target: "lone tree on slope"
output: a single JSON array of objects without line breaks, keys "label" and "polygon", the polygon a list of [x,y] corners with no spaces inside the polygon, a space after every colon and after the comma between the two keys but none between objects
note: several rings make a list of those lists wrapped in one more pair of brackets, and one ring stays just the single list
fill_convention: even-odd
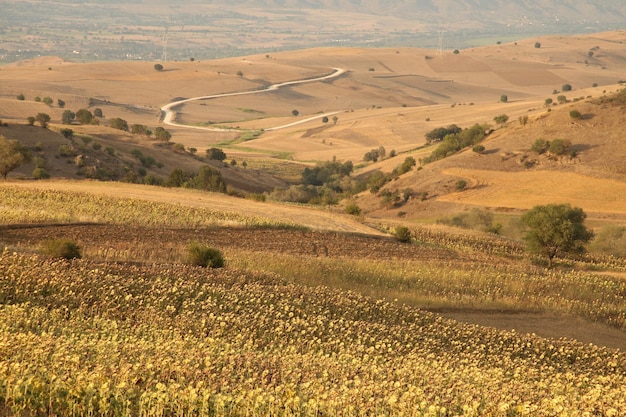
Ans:
[{"label": "lone tree on slope", "polygon": [[560,253],[581,253],[585,251],[585,246],[593,237],[593,232],[585,227],[584,222],[586,215],[581,208],[572,207],[568,204],[552,204],[535,206],[521,217],[522,224],[527,228],[524,238],[529,252],[544,255],[548,258],[548,267],[552,267],[554,258]]}]

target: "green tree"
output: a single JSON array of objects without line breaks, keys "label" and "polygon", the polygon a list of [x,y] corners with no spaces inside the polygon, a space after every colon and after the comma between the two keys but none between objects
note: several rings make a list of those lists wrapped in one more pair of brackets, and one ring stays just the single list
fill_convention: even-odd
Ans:
[{"label": "green tree", "polygon": [[87,124],[91,124],[92,121],[94,116],[93,115],[89,110],[85,109],[80,109],[76,112],[75,116],[76,120],[77,120],[82,124],[86,125]]},{"label": "green tree", "polygon": [[24,99],[25,101],[25,97],[23,93],[19,93],[21,94],[17,95],[17,100],[23,101]]},{"label": "green tree", "polygon": [[206,151],[206,155],[209,160],[213,160],[224,161],[227,157],[223,150],[219,148],[211,147],[213,148],[208,148]]},{"label": "green tree", "polygon": [[75,113],[70,110],[65,110],[62,115],[62,123],[65,124],[71,124],[73,120],[74,120],[76,116]]},{"label": "green tree", "polygon": [[43,103],[49,106],[51,106],[53,103],[53,99],[47,96],[42,99],[42,101]]},{"label": "green tree", "polygon": [[299,111],[295,109],[293,111],[292,109],[292,114],[293,116],[297,116],[299,115]]},{"label": "green tree", "polygon": [[166,142],[170,140],[172,136],[171,133],[162,127],[158,126],[160,127],[156,127],[154,132],[156,139],[161,140]]},{"label": "green tree", "polygon": [[535,42],[534,47],[538,49],[541,48],[541,43],[539,42]]},{"label": "green tree", "polygon": [[208,166],[202,166],[199,170],[197,174],[193,179],[193,184],[194,188],[207,191],[226,193],[226,185],[219,171]]},{"label": "green tree", "polygon": [[569,84],[565,84],[563,85],[562,86],[562,91],[570,91],[572,90],[572,86]]},{"label": "green tree", "polygon": [[164,68],[162,64],[158,64],[158,63],[154,65],[154,69],[158,71],[162,71]]},{"label": "green tree", "polygon": [[93,116],[96,117],[102,118],[103,116],[103,112],[101,108],[95,108],[93,112]]},{"label": "green tree", "polygon": [[38,113],[35,117],[35,121],[37,121],[40,125],[41,127],[46,128],[51,119],[49,115],[45,113]]},{"label": "green tree", "polygon": [[506,95],[501,95],[500,100],[500,101],[504,103],[508,102],[508,96]]},{"label": "green tree", "polygon": [[66,103],[61,99],[57,99],[57,104],[59,108],[64,108]]},{"label": "green tree", "polygon": [[127,121],[123,119],[119,118],[112,118],[114,119],[110,119],[109,123],[111,128],[112,128],[125,131],[129,131],[129,127]]},{"label": "green tree", "polygon": [[7,139],[5,137],[0,135],[0,175],[6,180],[8,173],[12,171],[30,160],[28,149],[22,146],[19,141]]},{"label": "green tree", "polygon": [[132,124],[130,128],[130,132],[134,134],[143,134],[145,135],[149,131],[147,126],[146,125],[138,124]]},{"label": "green tree", "polygon": [[28,125],[33,126],[36,120],[37,119],[33,116],[28,116],[27,119]]},{"label": "green tree", "polygon": [[585,246],[593,237],[593,232],[585,227],[584,222],[586,215],[581,208],[572,207],[568,204],[537,205],[524,214],[520,220],[526,229],[524,238],[528,252],[546,256],[548,260],[548,266],[552,267],[554,258],[561,253],[581,253],[585,251]]}]

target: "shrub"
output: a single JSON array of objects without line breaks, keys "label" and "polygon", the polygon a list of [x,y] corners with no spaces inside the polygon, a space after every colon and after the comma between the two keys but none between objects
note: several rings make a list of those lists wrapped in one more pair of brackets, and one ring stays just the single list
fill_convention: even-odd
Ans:
[{"label": "shrub", "polygon": [[549,142],[544,139],[541,138],[536,140],[535,141],[531,147],[531,151],[532,151],[538,154],[542,154],[546,152],[547,151],[550,144],[550,142]]},{"label": "shrub", "polygon": [[346,206],[345,211],[346,213],[352,215],[357,216],[361,214],[361,208],[355,203],[350,203]]},{"label": "shrub", "polygon": [[38,167],[33,170],[32,174],[33,178],[38,179],[46,179],[50,178],[50,176],[46,169],[42,167]]},{"label": "shrub", "polygon": [[197,243],[191,243],[188,248],[188,255],[187,262],[192,265],[213,268],[222,268],[224,265],[224,261],[222,253],[217,249]]},{"label": "shrub", "polygon": [[505,103],[508,102],[508,96],[506,95],[501,95],[500,100],[500,101]]},{"label": "shrub", "polygon": [[455,184],[455,188],[457,191],[461,191],[465,190],[467,186],[467,182],[464,180],[457,180]]},{"label": "shrub", "polygon": [[550,142],[549,141],[549,145],[548,149],[551,154],[556,155],[563,155],[567,149],[571,146],[571,144],[568,140],[564,139],[556,139]]},{"label": "shrub", "polygon": [[562,91],[570,91],[572,90],[572,86],[569,84],[564,84],[562,87]]},{"label": "shrub", "polygon": [[397,226],[395,229],[395,236],[398,241],[405,243],[411,242],[411,233],[408,227],[404,226]]},{"label": "shrub", "polygon": [[582,114],[577,110],[571,110],[569,113],[570,117],[574,119],[580,119],[582,118]]},{"label": "shrub", "polygon": [[485,147],[483,145],[477,144],[472,149],[472,151],[476,153],[481,154],[485,151]]},{"label": "shrub", "polygon": [[82,257],[80,248],[77,243],[70,239],[62,238],[54,239],[44,242],[43,252],[47,255],[53,257],[57,258],[70,259],[79,259]]}]

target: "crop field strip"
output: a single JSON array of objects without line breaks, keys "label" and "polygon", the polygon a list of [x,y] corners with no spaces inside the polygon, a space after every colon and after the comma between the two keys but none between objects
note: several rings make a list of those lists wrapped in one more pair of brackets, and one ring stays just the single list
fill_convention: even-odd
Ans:
[{"label": "crop field strip", "polygon": [[416,309],[332,289],[289,284],[276,275],[230,268],[214,271],[179,265],[136,266],[92,263],[88,261],[60,262],[4,252],[0,260],[3,279],[1,291],[0,400],[7,415],[157,415],[301,415],[404,415],[411,416],[466,415],[619,415],[625,411],[626,355],[616,351],[565,341],[555,341],[461,324]]}]

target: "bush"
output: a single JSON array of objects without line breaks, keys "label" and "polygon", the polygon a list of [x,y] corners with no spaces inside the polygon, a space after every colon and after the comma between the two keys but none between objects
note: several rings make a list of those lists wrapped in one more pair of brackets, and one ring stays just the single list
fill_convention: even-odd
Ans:
[{"label": "bush", "polygon": [[350,203],[346,206],[345,211],[346,213],[352,215],[357,216],[361,214],[361,208],[356,204],[354,203]]},{"label": "bush", "polygon": [[542,154],[546,152],[547,151],[550,144],[551,143],[542,138],[535,140],[535,141],[531,147],[531,151],[532,151],[538,154]]},{"label": "bush", "polygon": [[38,179],[46,179],[50,178],[50,176],[46,169],[42,167],[38,167],[33,170],[32,174],[33,178]]},{"label": "bush", "polygon": [[467,182],[464,180],[457,180],[455,184],[455,189],[458,191],[462,191],[466,189],[467,187]]},{"label": "bush", "polygon": [[78,259],[82,258],[81,250],[77,243],[69,239],[61,238],[59,239],[55,239],[49,240],[44,243],[43,251],[46,255],[57,258],[70,259]]},{"label": "bush", "polygon": [[188,255],[187,262],[192,265],[213,268],[222,268],[224,265],[224,261],[222,253],[217,249],[197,243],[191,243],[188,248]]},{"label": "bush", "polygon": [[574,119],[580,119],[582,118],[582,114],[577,110],[571,110],[569,113],[570,117]]},{"label": "bush", "polygon": [[395,236],[398,241],[405,243],[411,242],[411,233],[408,227],[404,226],[397,226],[395,229]]}]

